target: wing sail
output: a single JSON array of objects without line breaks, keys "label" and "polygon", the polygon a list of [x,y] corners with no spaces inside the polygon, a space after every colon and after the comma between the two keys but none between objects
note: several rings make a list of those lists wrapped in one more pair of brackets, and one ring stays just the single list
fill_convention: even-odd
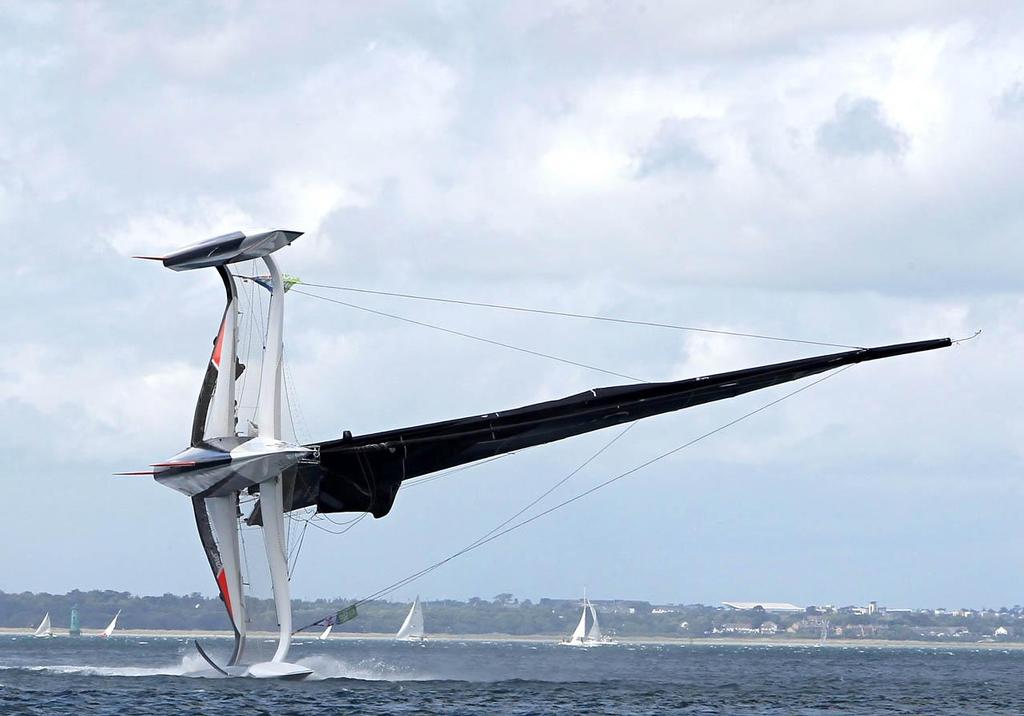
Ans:
[{"label": "wing sail", "polygon": [[[319,454],[319,461],[300,465],[290,510],[315,505],[320,512],[370,512],[377,518],[389,513],[399,487],[404,480],[532,446],[539,445],[665,413],[723,400],[853,364],[951,346],[951,339],[945,338],[835,353],[677,381],[599,388],[561,399],[505,411],[335,440],[308,446]],[[248,520],[257,525],[261,518],[257,509]]]}]

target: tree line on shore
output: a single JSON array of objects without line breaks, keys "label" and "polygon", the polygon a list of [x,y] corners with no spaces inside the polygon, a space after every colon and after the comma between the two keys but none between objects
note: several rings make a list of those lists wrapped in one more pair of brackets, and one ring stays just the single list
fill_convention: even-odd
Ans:
[{"label": "tree line on shore", "polygon": [[[778,638],[819,638],[826,620],[830,636],[911,640],[948,640],[971,641],[990,638],[1008,641],[1024,638],[1024,611],[1019,608],[974,612],[968,615],[936,614],[922,611],[896,614],[821,614],[809,607],[807,612],[777,614],[758,609],[738,611],[697,604],[655,607],[645,601],[595,601],[604,632],[620,636],[705,637],[758,634]],[[220,599],[199,594],[146,596],[108,590],[72,591],[65,594],[0,592],[0,626],[29,629],[37,625],[47,611],[57,632],[68,628],[72,606],[77,608],[83,630],[102,629],[119,610],[119,627],[129,629],[224,630],[229,628]],[[518,600],[508,593],[489,599],[423,601],[427,633],[445,634],[567,635],[580,616],[580,601],[571,599]],[[336,631],[354,633],[388,633],[397,631],[410,607],[409,603],[378,600],[359,605],[357,618],[336,627]],[[341,598],[293,601],[295,625],[308,625],[351,604],[353,599]],[[272,599],[248,598],[246,605],[251,630],[276,631],[276,617]]]}]

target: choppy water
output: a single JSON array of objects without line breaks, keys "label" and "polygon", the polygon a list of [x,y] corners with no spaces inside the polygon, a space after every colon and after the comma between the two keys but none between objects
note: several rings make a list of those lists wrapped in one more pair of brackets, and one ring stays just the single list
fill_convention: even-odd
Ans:
[{"label": "choppy water", "polygon": [[[0,636],[0,714],[36,715],[97,714],[116,716],[167,714],[412,714],[416,713],[481,714],[817,714],[1024,714],[1024,651],[757,646],[735,647],[709,645],[605,646],[583,650],[547,644],[468,642],[427,642],[422,644],[341,640],[297,643],[291,658],[316,670],[315,678],[299,683],[188,677],[188,673],[204,666],[186,639],[124,637],[41,640]],[[229,650],[227,640],[209,640],[209,650],[217,656]]]}]

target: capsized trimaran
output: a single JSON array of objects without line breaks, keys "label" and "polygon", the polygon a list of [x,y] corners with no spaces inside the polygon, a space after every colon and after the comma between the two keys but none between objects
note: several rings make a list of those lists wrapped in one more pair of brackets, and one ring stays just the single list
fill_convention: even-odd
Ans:
[{"label": "capsized trimaran", "polygon": [[[305,678],[312,670],[286,661],[291,643],[292,623],[283,513],[312,506],[320,513],[369,512],[378,518],[389,514],[402,481],[482,459],[645,418],[733,397],[853,364],[951,346],[950,338],[858,349],[676,381],[599,388],[561,399],[458,419],[357,436],[345,431],[341,438],[302,446],[283,441],[281,421],[284,281],[272,253],[291,244],[302,232],[275,230],[249,235],[238,232],[210,239],[155,259],[176,271],[213,267],[223,280],[227,302],[196,407],[190,447],[144,474],[192,498],[198,531],[235,634],[235,646],[226,668],[209,663],[220,674],[270,678]],[[258,410],[258,434],[244,437],[236,432],[235,383],[242,369],[237,357],[239,303],[236,282],[227,267],[232,264],[261,258],[269,272],[269,280],[261,281],[270,291]],[[279,628],[278,647],[270,661],[241,667],[246,640],[246,622],[238,537],[239,492],[259,492],[259,502],[246,522],[262,526]],[[288,482],[290,499],[285,500],[284,482]]]}]

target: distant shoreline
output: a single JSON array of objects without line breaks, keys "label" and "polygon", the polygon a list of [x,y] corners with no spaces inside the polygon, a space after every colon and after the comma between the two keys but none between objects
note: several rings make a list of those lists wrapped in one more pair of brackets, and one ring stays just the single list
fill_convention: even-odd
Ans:
[{"label": "distant shoreline", "polygon": [[[770,637],[755,639],[688,637],[630,636],[615,639],[615,644],[629,646],[669,645],[690,646],[758,646],[783,647],[818,647],[816,639],[783,639]],[[952,650],[1024,650],[1024,642],[953,642],[834,638],[826,641],[821,648],[884,648]],[[556,644],[563,640],[561,636],[547,635],[468,634],[428,634],[425,641],[438,642],[508,642]],[[233,632],[213,630],[195,630],[124,629],[115,631],[114,638],[165,638],[186,640],[202,638],[233,638]],[[394,641],[394,635],[389,633],[361,633],[343,632],[332,634],[329,639],[335,641]],[[32,630],[25,628],[0,627],[0,636],[32,636]],[[251,639],[275,639],[278,632],[256,631],[248,633]],[[317,641],[317,632],[295,634],[295,641]],[[99,638],[100,630],[83,630],[82,639]],[[55,636],[69,638],[60,629]]]}]

